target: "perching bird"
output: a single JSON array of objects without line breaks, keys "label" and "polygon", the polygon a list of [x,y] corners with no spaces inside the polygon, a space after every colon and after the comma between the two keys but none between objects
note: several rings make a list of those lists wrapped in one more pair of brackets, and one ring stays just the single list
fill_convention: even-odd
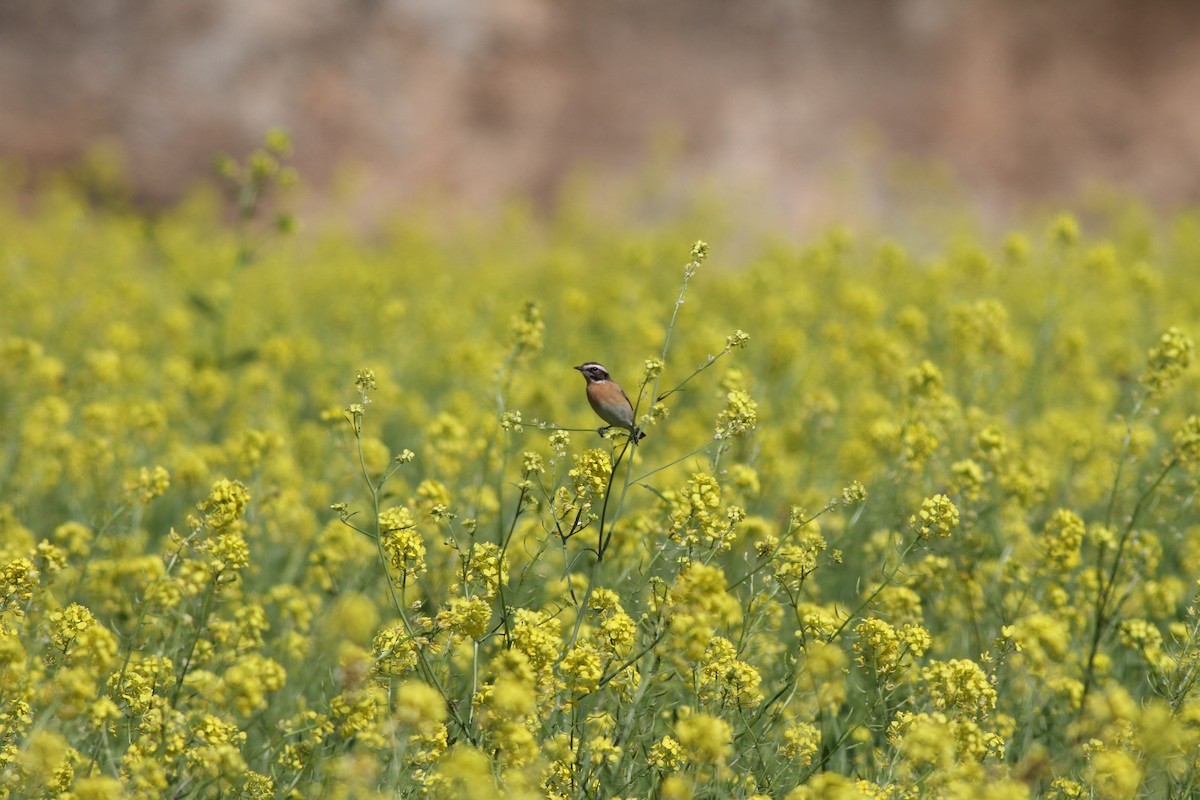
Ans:
[{"label": "perching bird", "polygon": [[[617,427],[629,430],[635,441],[639,441],[646,436],[635,426],[633,407],[628,397],[620,385],[613,381],[605,367],[597,362],[588,362],[574,368],[581,371],[587,383],[586,392],[589,403],[595,412],[611,427]],[[603,428],[599,430],[602,434],[608,428]]]}]

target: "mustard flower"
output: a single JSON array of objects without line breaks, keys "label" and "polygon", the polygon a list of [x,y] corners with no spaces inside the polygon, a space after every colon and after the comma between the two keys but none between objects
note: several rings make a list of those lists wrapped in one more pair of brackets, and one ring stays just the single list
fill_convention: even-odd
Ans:
[{"label": "mustard flower", "polygon": [[694,714],[678,721],[675,726],[676,738],[688,763],[715,765],[723,764],[725,760],[732,752],[732,728],[726,720],[706,714]]},{"label": "mustard flower", "polygon": [[421,536],[415,529],[415,520],[407,507],[393,507],[379,513],[379,527],[381,534],[381,544],[392,568],[407,580],[425,571],[426,567],[425,559],[426,549]]},{"label": "mustard flower", "polygon": [[1088,781],[1095,796],[1101,800],[1132,800],[1138,796],[1143,777],[1143,771],[1135,758],[1124,751],[1104,749],[1097,752],[1092,755]]},{"label": "mustard flower", "polygon": [[603,665],[599,654],[593,646],[586,644],[572,647],[562,659],[560,670],[568,688],[577,695],[586,695],[596,690],[603,675]]},{"label": "mustard flower", "polygon": [[486,632],[492,613],[491,603],[483,597],[459,597],[451,598],[447,605],[437,616],[438,624],[468,639],[475,640],[482,638]]},{"label": "mustard flower", "polygon": [[777,550],[781,540],[776,536],[770,533],[764,533],[762,536],[754,541],[755,554],[760,559],[766,559],[771,557]]},{"label": "mustard flower", "polygon": [[802,767],[808,767],[812,762],[812,758],[819,750],[822,738],[819,729],[806,721],[790,724],[784,731],[783,736],[784,740],[779,749],[781,755]]},{"label": "mustard flower", "polygon": [[[275,783],[271,778],[251,770],[246,770],[244,782],[241,788],[241,796],[249,800],[271,800],[276,797]],[[78,800],[87,800],[82,797]]]},{"label": "mustard flower", "polygon": [[156,466],[152,469],[145,467],[140,468],[137,475],[127,480],[124,486],[124,490],[135,502],[146,505],[156,498],[162,496],[170,486],[170,474],[163,466]]},{"label": "mustard flower", "polygon": [[552,432],[547,440],[549,445],[553,451],[555,459],[563,457],[566,453],[571,441],[570,433],[567,431],[558,430]]},{"label": "mustard flower", "polygon": [[421,681],[408,680],[395,689],[396,703],[395,719],[401,725],[419,731],[436,731],[446,720],[448,713],[445,699],[438,690]]},{"label": "mustard flower", "polygon": [[55,543],[64,548],[70,556],[80,557],[90,555],[94,532],[87,526],[77,522],[67,522],[55,528],[52,537]]},{"label": "mustard flower", "polygon": [[994,467],[1001,462],[1007,456],[1009,449],[1007,439],[1001,430],[995,426],[989,425],[978,432],[974,439],[975,450],[981,459]]},{"label": "mustard flower", "polygon": [[502,764],[509,767],[520,766],[531,763],[537,756],[538,750],[537,742],[530,728],[536,708],[536,692],[532,683],[511,675],[503,675],[476,695],[475,704],[480,708],[481,726],[486,730]]},{"label": "mustard flower", "polygon": [[62,653],[68,664],[86,664],[100,673],[106,672],[115,662],[118,654],[117,638],[94,618],[90,610],[84,606],[73,603],[62,610],[51,612],[50,617],[52,625],[50,636],[51,644]]},{"label": "mustard flower", "polygon": [[1045,563],[1052,571],[1067,572],[1078,566],[1080,562],[1080,550],[1086,531],[1086,525],[1078,515],[1066,509],[1060,509],[1054,513],[1046,523],[1039,541],[1039,547]]},{"label": "mustard flower", "polygon": [[979,356],[1006,355],[1012,350],[1008,310],[996,299],[986,299],[972,303],[952,306],[949,311],[950,336],[959,346],[967,359],[971,360]]},{"label": "mustard flower", "polygon": [[750,340],[750,335],[739,329],[726,337],[726,350],[739,349],[743,349],[747,347]]},{"label": "mustard flower", "polygon": [[918,420],[905,426],[901,438],[903,457],[906,465],[909,469],[916,470],[922,468],[937,450],[941,443],[938,435],[931,426],[922,421]]},{"label": "mustard flower", "polygon": [[233,461],[248,471],[255,470],[262,467],[264,459],[283,446],[283,437],[273,431],[244,431],[231,447]]},{"label": "mustard flower", "polygon": [[1200,416],[1191,415],[1185,421],[1180,429],[1175,435],[1173,441],[1175,454],[1179,461],[1193,469],[1200,469]]},{"label": "mustard flower", "polygon": [[243,516],[251,498],[247,488],[239,482],[222,479],[214,483],[206,500],[199,504],[198,508],[204,515],[201,524],[209,526],[214,532],[221,532],[230,528]]},{"label": "mustard flower", "polygon": [[699,614],[713,624],[732,624],[741,619],[741,603],[726,591],[727,582],[724,572],[718,567],[689,561],[680,571],[670,591],[670,600],[678,612]]},{"label": "mustard flower", "polygon": [[559,620],[545,612],[519,608],[515,613],[511,637],[514,647],[526,656],[534,670],[539,670],[552,664],[556,661],[562,648],[562,643]]},{"label": "mustard flower", "polygon": [[246,740],[246,734],[233,724],[225,722],[213,715],[204,715],[192,731],[196,741],[185,752],[185,757],[193,774],[228,785],[237,785],[243,780],[247,766],[240,749]]},{"label": "mustard flower", "polygon": [[75,800],[123,800],[125,794],[120,781],[115,778],[104,776],[79,777],[71,788],[71,794]]},{"label": "mustard flower", "polygon": [[987,675],[974,661],[953,659],[946,662],[932,661],[922,669],[922,677],[935,708],[978,719],[984,717],[996,707],[997,694]]},{"label": "mustard flower", "polygon": [[595,633],[598,643],[615,655],[623,656],[628,654],[635,640],[637,633],[637,626],[633,619],[623,610],[619,606],[602,612],[600,627]]},{"label": "mustard flower", "polygon": [[540,309],[537,303],[533,301],[527,301],[521,313],[513,317],[510,324],[511,335],[514,343],[514,352],[518,355],[535,354],[541,351],[543,346],[543,336],[545,327]]},{"label": "mustard flower", "polygon": [[795,788],[784,796],[784,800],[869,800],[870,796],[859,790],[858,783],[852,779],[834,772],[822,772],[813,776],[804,784]]},{"label": "mustard flower", "polygon": [[316,751],[334,731],[334,726],[329,717],[307,708],[280,722],[280,728],[284,741],[291,740],[284,746],[277,759],[279,764],[293,770],[302,770],[309,766]]},{"label": "mustard flower", "polygon": [[905,386],[908,397],[912,399],[932,398],[941,394],[945,385],[944,377],[938,367],[930,361],[925,360],[908,371],[905,376]]},{"label": "mustard flower", "polygon": [[907,650],[914,657],[921,657],[926,653],[932,644],[932,638],[929,632],[920,625],[912,623],[905,623],[900,628],[899,635]]},{"label": "mustard flower", "polygon": [[1143,619],[1131,618],[1120,621],[1118,628],[1118,635],[1123,645],[1139,652],[1151,666],[1164,671],[1171,668],[1172,660],[1163,650],[1163,637],[1161,631],[1151,623]]},{"label": "mustard flower", "polygon": [[0,677],[6,677],[11,681],[15,681],[25,670],[28,656],[20,635],[17,631],[0,624]]},{"label": "mustard flower", "polygon": [[868,495],[867,490],[863,484],[857,480],[855,480],[841,490],[841,501],[843,505],[848,506],[858,505],[866,501]]},{"label": "mustard flower", "polygon": [[647,758],[647,764],[660,770],[668,772],[677,770],[681,767],[684,758],[682,749],[678,741],[668,735],[658,740],[651,746]]},{"label": "mustard flower", "polygon": [[917,625],[906,624],[899,630],[879,618],[867,618],[860,621],[855,627],[856,640],[853,647],[858,665],[874,674],[885,683],[889,683],[895,678],[906,655],[917,657],[923,655],[930,643],[929,633]]},{"label": "mustard flower", "polygon": [[607,488],[611,473],[611,461],[608,453],[599,449],[588,449],[583,454],[573,456],[575,467],[568,474],[572,481],[576,495],[586,505],[603,496]]},{"label": "mustard flower", "polygon": [[654,357],[644,360],[644,368],[642,380],[642,384],[648,384],[661,375],[665,366],[664,362],[660,358]]},{"label": "mustard flower", "polygon": [[694,785],[685,777],[678,774],[674,774],[664,777],[658,788],[658,800],[692,800],[694,793]]},{"label": "mustard flower", "polygon": [[799,590],[808,576],[818,568],[820,555],[827,549],[827,543],[815,522],[806,525],[799,533],[794,543],[782,545],[776,553],[773,562],[774,577],[783,586],[794,592]]},{"label": "mustard flower", "polygon": [[23,614],[21,606],[31,600],[39,579],[39,574],[31,560],[27,558],[17,558],[6,563],[0,571],[0,613],[11,609],[19,616]]},{"label": "mustard flower", "polygon": [[500,424],[501,430],[508,432],[523,432],[522,421],[522,415],[520,411],[506,411],[500,414]]},{"label": "mustard flower", "polygon": [[671,504],[670,516],[671,520],[670,536],[675,542],[700,543],[725,551],[731,547],[733,523],[728,513],[722,516],[719,512],[721,504],[721,487],[714,477],[706,473],[695,473],[686,487],[680,494],[673,493],[664,495]]},{"label": "mustard flower", "polygon": [[47,540],[43,540],[38,543],[36,550],[37,556],[36,560],[44,575],[54,575],[67,567],[68,561],[68,552]]},{"label": "mustard flower", "polygon": [[477,542],[472,545],[470,553],[465,559],[463,566],[464,580],[467,585],[478,588],[487,600],[494,598],[500,586],[508,582],[509,562],[507,556],[501,555],[499,546],[490,542]]},{"label": "mustard flower", "polygon": [[354,384],[356,389],[359,394],[362,405],[369,404],[369,392],[377,388],[377,383],[375,374],[373,370],[368,368],[363,368],[356,371]]},{"label": "mustard flower", "polygon": [[760,689],[761,675],[756,668],[738,659],[736,649],[731,641],[716,635],[710,641],[700,662],[697,682],[701,699],[718,699],[722,704],[733,703],[739,706],[756,705],[764,699]]},{"label": "mustard flower", "polygon": [[745,390],[733,390],[726,393],[726,406],[718,415],[716,422],[715,439],[722,440],[743,435],[756,427],[758,420],[758,405]]},{"label": "mustard flower", "polygon": [[282,666],[272,659],[254,651],[238,658],[236,662],[226,669],[223,678],[224,692],[233,708],[243,717],[247,717],[254,713],[267,707],[267,694],[282,689],[286,682],[286,672]]},{"label": "mustard flower", "polygon": [[525,451],[522,455],[522,474],[527,477],[537,474],[545,474],[545,465],[544,460],[541,455],[535,452]]},{"label": "mustard flower", "polygon": [[81,755],[59,734],[47,729],[41,729],[32,733],[18,757],[18,761],[23,778],[24,788],[31,793],[40,789],[43,794],[52,795],[67,791],[75,778],[75,766],[83,761]]},{"label": "mustard flower", "polygon": [[1068,247],[1077,243],[1080,238],[1080,230],[1078,222],[1070,213],[1062,213],[1055,217],[1052,221],[1047,231],[1047,237],[1056,244],[1062,247]]},{"label": "mustard flower", "polygon": [[175,681],[175,668],[171,659],[158,655],[132,658],[122,671],[111,676],[108,681],[108,689],[111,697],[125,705],[131,715],[137,716],[149,711],[156,696],[174,687]]},{"label": "mustard flower", "polygon": [[1173,386],[1183,372],[1191,363],[1195,354],[1195,346],[1193,340],[1179,328],[1172,326],[1161,336],[1156,344],[1148,352],[1147,373],[1142,377],[1142,381],[1151,395],[1158,395]]},{"label": "mustard flower", "polygon": [[951,500],[944,495],[939,494],[924,500],[920,511],[909,519],[909,526],[915,530],[922,539],[929,539],[936,535],[942,538],[948,538],[959,523],[959,513],[957,508]]},{"label": "mustard flower", "polygon": [[76,719],[89,710],[96,695],[97,687],[91,667],[72,667],[59,670],[50,682],[41,686],[46,698],[46,703],[54,707],[56,715],[63,719]]},{"label": "mustard flower", "polygon": [[922,614],[922,600],[920,594],[907,586],[884,585],[878,588],[878,592],[873,602],[874,610],[881,616],[892,620],[897,623],[905,621],[913,622],[921,620]]},{"label": "mustard flower", "polygon": [[1047,795],[1048,800],[1082,800],[1087,796],[1087,792],[1082,784],[1077,781],[1066,778],[1055,778],[1050,783]]},{"label": "mustard flower", "polygon": [[896,746],[903,758],[908,771],[931,769],[947,771],[954,765],[957,753],[953,728],[949,719],[943,714],[900,712],[888,727],[888,740]]},{"label": "mustard flower", "polygon": [[982,466],[973,459],[964,459],[951,464],[951,486],[954,493],[972,502],[977,502],[983,495],[983,489],[986,479],[986,475]]},{"label": "mustard flower", "polygon": [[811,697],[816,703],[818,708],[831,711],[837,708],[846,698],[846,666],[848,658],[846,652],[838,645],[821,641],[807,643],[803,651],[803,667],[797,678],[797,689]]},{"label": "mustard flower", "polygon": [[614,767],[619,761],[623,749],[607,735],[598,735],[590,738],[587,742],[587,747],[589,755],[589,762],[596,767],[605,766]]},{"label": "mustard flower", "polygon": [[398,676],[406,674],[416,668],[419,658],[418,644],[407,632],[403,622],[397,622],[378,632],[372,642],[372,655],[374,662],[374,669],[378,674]]},{"label": "mustard flower", "polygon": [[214,539],[204,543],[203,550],[209,557],[209,569],[212,574],[220,576],[229,571],[236,572],[248,566],[250,562],[250,555],[248,546],[240,532],[222,532]]},{"label": "mustard flower", "polygon": [[329,707],[330,711],[329,718],[334,725],[336,734],[346,740],[354,739],[366,746],[377,749],[382,748],[387,740],[381,725],[385,717],[387,702],[383,689],[378,687],[345,690],[331,699]]},{"label": "mustard flower", "polygon": [[1064,707],[1071,711],[1078,711],[1084,702],[1084,681],[1078,680],[1064,676],[1058,676],[1058,678],[1052,678],[1046,681],[1046,691],[1050,692],[1051,697],[1061,702]]}]

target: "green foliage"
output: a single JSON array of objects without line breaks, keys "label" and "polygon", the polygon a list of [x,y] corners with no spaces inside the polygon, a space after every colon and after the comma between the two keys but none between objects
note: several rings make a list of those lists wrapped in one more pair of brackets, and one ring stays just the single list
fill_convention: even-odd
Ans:
[{"label": "green foliage", "polygon": [[[205,192],[152,221],[121,209],[96,210],[69,188],[46,188],[24,209],[6,192],[0,234],[0,797],[121,797],[968,798],[1193,796],[1199,786],[1200,526],[1194,511],[1200,449],[1193,333],[1200,329],[1200,224],[1186,216],[1161,230],[1118,217],[1094,240],[1068,215],[997,245],[959,235],[933,257],[839,228],[803,244],[772,238],[728,255],[683,233],[695,222],[623,228],[571,210],[544,224],[515,212],[492,226],[402,220],[371,241],[327,227],[279,240],[258,225],[263,194],[288,181],[286,139],[276,135],[244,165],[222,162],[237,213],[231,221]],[[645,440],[635,444],[621,431],[600,436],[574,364],[603,361],[633,399]]]}]

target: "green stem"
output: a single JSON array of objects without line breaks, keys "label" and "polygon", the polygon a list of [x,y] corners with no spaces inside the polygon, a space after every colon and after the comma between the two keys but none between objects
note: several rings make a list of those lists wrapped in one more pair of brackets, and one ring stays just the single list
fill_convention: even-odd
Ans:
[{"label": "green stem", "polygon": [[[1172,458],[1152,483],[1138,499],[1128,521],[1123,530],[1107,575],[1098,583],[1097,590],[1096,613],[1085,670],[1085,675],[1082,698],[1086,698],[1095,681],[1095,662],[1101,640],[1106,629],[1112,623],[1107,609],[1117,580],[1123,556],[1134,529],[1145,505],[1178,463],[1178,458]],[[1104,550],[1101,549],[1097,564],[1097,571],[1102,572]]]},{"label": "green stem", "polygon": [[[370,493],[374,523],[377,554],[385,576],[389,594],[400,618],[406,634],[411,640],[416,641],[416,632],[405,612],[401,599],[397,594],[389,560],[383,546],[383,532],[379,524],[380,508],[380,492],[382,485],[378,486],[371,480],[362,446],[361,431],[358,425],[354,425],[354,432],[361,476]],[[421,670],[428,681],[439,693],[463,734],[473,743],[477,742],[468,725],[450,699],[444,687],[428,661],[421,647],[416,647],[416,652]]]}]

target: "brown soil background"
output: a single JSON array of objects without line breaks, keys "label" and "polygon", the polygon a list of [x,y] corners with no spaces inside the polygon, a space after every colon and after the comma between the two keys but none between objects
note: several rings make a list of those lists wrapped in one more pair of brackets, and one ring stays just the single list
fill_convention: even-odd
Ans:
[{"label": "brown soil background", "polygon": [[167,203],[208,170],[216,153],[245,154],[273,124],[288,128],[296,139],[296,167],[319,195],[337,184],[346,164],[356,165],[361,189],[354,206],[363,214],[434,195],[465,208],[489,208],[514,195],[550,204],[573,175],[587,170],[596,185],[633,179],[654,162],[679,186],[727,187],[758,213],[801,224],[843,213],[882,217],[905,198],[896,185],[931,185],[949,174],[960,198],[983,213],[1002,216],[1030,205],[1065,202],[1094,184],[1115,185],[1167,210],[1200,203],[1200,3],[1164,0],[384,0],[0,0],[0,157],[29,165],[33,173],[76,160],[100,139],[120,145],[140,201]]}]

